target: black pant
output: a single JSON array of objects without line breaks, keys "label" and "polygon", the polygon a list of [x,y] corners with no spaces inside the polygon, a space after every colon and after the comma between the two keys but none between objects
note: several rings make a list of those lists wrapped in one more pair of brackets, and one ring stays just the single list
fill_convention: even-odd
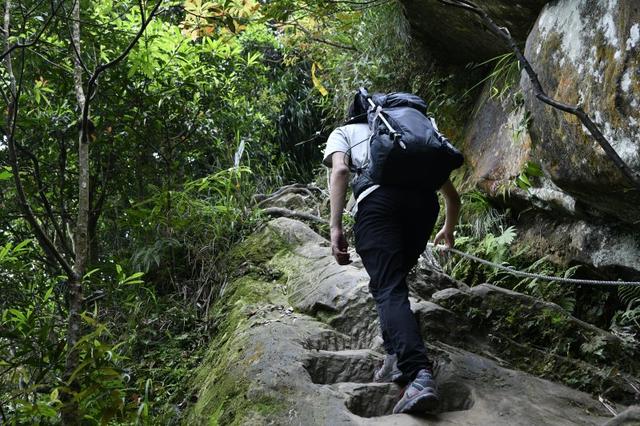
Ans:
[{"label": "black pant", "polygon": [[419,370],[430,366],[423,340],[408,300],[407,274],[414,265],[425,248],[437,218],[439,209],[438,199],[435,193],[422,190],[389,186],[382,186],[371,193],[359,204],[354,228],[356,243],[356,248],[370,277],[369,289],[375,300],[377,308],[387,352],[397,354],[399,368],[407,378],[413,379]]}]

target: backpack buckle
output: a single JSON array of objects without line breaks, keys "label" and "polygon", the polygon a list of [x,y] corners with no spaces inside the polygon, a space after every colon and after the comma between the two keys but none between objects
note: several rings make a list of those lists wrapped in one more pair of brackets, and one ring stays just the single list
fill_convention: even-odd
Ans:
[{"label": "backpack buckle", "polygon": [[390,135],[394,138],[393,139],[394,143],[397,143],[402,149],[406,150],[407,148],[405,143],[401,139],[401,135],[399,132],[395,132]]}]

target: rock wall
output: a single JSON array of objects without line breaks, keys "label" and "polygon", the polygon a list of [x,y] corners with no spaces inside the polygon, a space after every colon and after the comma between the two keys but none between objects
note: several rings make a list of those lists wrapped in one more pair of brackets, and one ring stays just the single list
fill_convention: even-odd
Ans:
[{"label": "rock wall", "polygon": [[[482,62],[509,51],[501,44],[497,38],[483,29],[482,25],[476,16],[459,8],[445,5],[441,0],[400,0],[416,37],[421,40],[442,62],[464,64],[474,61]],[[519,41],[524,41],[540,10],[550,0],[486,0],[479,3],[493,16],[499,24],[510,28],[515,39]]]},{"label": "rock wall", "polygon": [[[527,40],[525,54],[533,65],[544,88],[550,96],[569,104],[580,104],[600,128],[618,154],[635,172],[640,173],[640,3],[632,1],[604,0],[577,1],[564,0],[550,4],[544,8]],[[538,101],[533,94],[527,77],[523,75],[522,88],[527,100],[527,108],[532,113],[531,134],[536,146],[536,151],[547,176],[566,193],[591,207],[604,218],[612,217],[629,224],[640,224],[640,192],[631,190],[630,184],[608,158],[591,135],[575,117],[553,109]]]},{"label": "rock wall", "polygon": [[[484,192],[500,206],[512,208],[521,236],[535,249],[530,254],[539,257],[550,252],[560,254],[554,259],[565,265],[580,263],[609,278],[640,279],[640,192],[636,191],[577,119],[542,103],[534,96],[528,76],[523,72],[521,77],[507,83],[512,87],[496,97],[492,79],[485,83],[478,95],[475,108],[467,123],[464,136],[459,142],[467,159],[466,182]],[[525,44],[524,51],[548,95],[568,104],[580,104],[596,123],[621,157],[636,173],[640,172],[640,2],[623,0],[560,0],[548,2],[503,2],[497,1],[477,2],[501,25],[506,25],[519,43]],[[449,49],[438,56],[440,62],[449,66],[462,60],[468,62],[507,51],[500,42],[492,39],[469,13],[451,7],[445,8],[438,0],[404,3],[414,32],[427,48],[437,52],[445,45]],[[540,177],[527,176],[532,186],[523,190],[515,184],[531,164],[539,166],[544,175]],[[450,26],[455,30],[441,36],[444,26]],[[458,26],[463,26],[467,34],[457,31]],[[479,45],[469,46],[469,39]],[[440,27],[430,20],[440,21]],[[457,72],[467,72],[461,66]]]},{"label": "rock wall", "polygon": [[532,160],[531,152],[532,148],[532,142],[527,123],[527,114],[523,104],[517,104],[513,102],[513,92],[502,100],[490,96],[491,85],[486,85],[479,97],[466,129],[464,139],[460,142],[465,155],[467,170],[466,180],[473,185],[480,188],[492,197],[497,197],[507,187],[512,186],[513,182],[525,167],[527,162]]}]

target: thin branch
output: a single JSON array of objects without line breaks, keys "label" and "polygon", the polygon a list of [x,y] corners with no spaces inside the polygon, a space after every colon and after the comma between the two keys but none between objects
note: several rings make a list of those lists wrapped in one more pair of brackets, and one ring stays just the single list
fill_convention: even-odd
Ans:
[{"label": "thin branch", "polygon": [[[29,51],[34,54],[38,56],[50,66],[50,67],[57,68],[63,71],[64,73],[71,74],[71,69],[67,68],[62,64],[54,62],[42,53],[35,49],[29,48]],[[41,44],[45,44],[47,43],[43,43]]]},{"label": "thin branch", "polygon": [[[78,22],[84,26],[88,26],[92,27],[99,28],[124,35],[134,36],[137,32],[119,29],[114,26],[104,23],[97,23],[89,20],[77,19],[71,16],[66,15],[58,18],[70,22]],[[127,14],[128,14],[135,5],[132,4],[116,16],[109,18],[109,23],[114,23],[119,21]]]},{"label": "thin branch", "polygon": [[[83,62],[80,52],[81,47],[80,32],[80,23],[77,21],[72,21],[70,41],[74,51],[73,62],[74,62],[73,73],[74,86],[76,97],[80,111],[84,111],[85,101],[85,95],[82,83],[82,70],[90,74]],[[80,7],[79,0],[74,0],[72,7],[72,16],[79,17],[80,13],[79,8]]]},{"label": "thin branch", "polygon": [[297,23],[289,24],[297,29],[301,30],[310,40],[325,44],[334,47],[346,50],[353,51],[357,51],[356,47],[344,45],[327,40],[316,37],[307,29],[301,25]]},{"label": "thin branch", "polygon": [[39,195],[47,215],[53,226],[55,233],[60,240],[62,248],[67,255],[73,257],[73,253],[67,244],[66,238],[57,222],[51,205],[46,194],[42,179],[41,177],[39,163],[37,157],[27,150],[22,148],[17,144],[18,151],[19,150],[25,154],[30,158],[34,168],[33,174],[37,185]]},{"label": "thin branch", "polygon": [[[55,16],[57,12],[62,5],[65,0],[60,0],[57,5],[52,1],[51,8],[52,8],[52,12],[46,20],[42,26],[31,40],[23,43],[17,42],[7,48],[0,56],[0,61],[2,60],[13,51],[17,49],[23,49],[35,45],[38,41]],[[5,37],[9,38],[9,33],[7,29],[5,29]],[[10,9],[11,8],[5,8],[5,18]]]},{"label": "thin branch", "polygon": [[7,422],[7,418],[4,411],[2,407],[4,405],[4,401],[0,401],[0,413],[2,417],[3,421],[3,422]]},{"label": "thin branch", "polygon": [[537,75],[529,62],[525,57],[506,28],[498,26],[488,15],[485,11],[470,1],[466,0],[438,0],[443,4],[461,8],[478,15],[491,32],[499,37],[506,44],[510,47],[515,54],[518,60],[528,75],[533,87],[536,98],[545,103],[555,108],[576,116],[588,130],[614,164],[634,186],[636,190],[640,190],[640,174],[633,171],[622,159],[608,141],[597,126],[579,105],[571,105],[560,102],[548,96],[544,90],[539,80]]},{"label": "thin branch", "polygon": [[136,35],[122,53],[118,57],[107,63],[98,66],[93,73],[87,84],[87,99],[82,110],[82,142],[86,143],[88,139],[88,127],[89,105],[94,93],[96,82],[101,73],[116,65],[127,56],[142,36],[144,32],[158,10],[163,0],[158,0],[147,19],[142,14],[142,23],[140,28]]},{"label": "thin branch", "polygon": [[342,0],[323,0],[327,3],[334,4],[344,4],[357,6],[361,6],[370,5],[378,3],[384,3],[388,1],[386,0],[372,0],[364,1]]},{"label": "thin branch", "polygon": [[34,5],[33,6],[27,13],[26,11],[26,16],[29,17],[44,3],[45,3],[46,0],[40,0],[39,2]]},{"label": "thin branch", "polygon": [[[74,76],[76,91],[76,96],[79,100],[80,93],[78,93],[78,87],[81,87],[82,75],[78,71],[78,66],[88,75],[92,74],[82,59],[80,52],[80,45],[79,47],[80,39],[79,29],[80,19],[76,20],[71,20],[71,24],[69,27],[71,37],[69,39],[74,52],[74,62],[76,66],[74,69]],[[72,10],[75,11],[75,7],[79,7],[79,0],[74,0]],[[84,99],[82,104],[84,104]],[[84,95],[82,95],[83,99]]]},{"label": "thin branch", "polygon": [[95,81],[100,74],[104,71],[116,65],[127,56],[136,44],[143,34],[149,24],[153,19],[161,4],[163,0],[158,0],[158,1],[152,10],[148,18],[146,19],[142,15],[142,22],[141,27],[135,36],[125,50],[117,57],[111,61],[98,67],[94,73],[93,80]]},{"label": "thin branch", "polygon": [[[45,252],[56,260],[69,277],[73,277],[74,273],[72,268],[61,253],[57,249],[42,228],[28,202],[25,193],[24,188],[20,174],[15,142],[14,138],[16,129],[19,107],[19,100],[22,87],[22,81],[24,73],[24,56],[25,50],[22,49],[21,71],[19,80],[16,82],[15,76],[12,68],[11,55],[7,54],[5,58],[12,88],[13,102],[9,105],[8,122],[8,126],[11,130],[5,135],[9,153],[9,160],[11,167],[19,205],[32,229],[39,243]],[[9,34],[10,4],[11,0],[7,0],[5,12],[5,34]]]},{"label": "thin branch", "polygon": [[[5,59],[7,71],[9,78],[9,86],[10,94],[15,102],[16,96],[16,81],[11,59],[10,54],[12,49],[7,49],[7,55],[2,55],[1,59]],[[11,6],[11,0],[5,0],[5,11],[3,29],[5,40],[6,45],[9,45],[10,30]],[[8,113],[8,118],[12,117],[11,116],[11,112]],[[7,127],[12,127],[11,121]]]}]

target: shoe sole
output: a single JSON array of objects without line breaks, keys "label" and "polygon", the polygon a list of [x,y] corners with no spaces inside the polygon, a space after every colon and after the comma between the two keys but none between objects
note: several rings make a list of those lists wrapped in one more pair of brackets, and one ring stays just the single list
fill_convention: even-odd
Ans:
[{"label": "shoe sole", "polygon": [[394,410],[394,414],[434,414],[438,412],[439,404],[439,400],[437,396],[431,393],[419,395],[413,399],[406,402],[403,407],[397,410],[398,411]]},{"label": "shoe sole", "polygon": [[397,372],[387,373],[387,374],[379,376],[378,375],[374,375],[374,382],[381,383],[395,383],[403,380],[403,376],[401,372]]}]

